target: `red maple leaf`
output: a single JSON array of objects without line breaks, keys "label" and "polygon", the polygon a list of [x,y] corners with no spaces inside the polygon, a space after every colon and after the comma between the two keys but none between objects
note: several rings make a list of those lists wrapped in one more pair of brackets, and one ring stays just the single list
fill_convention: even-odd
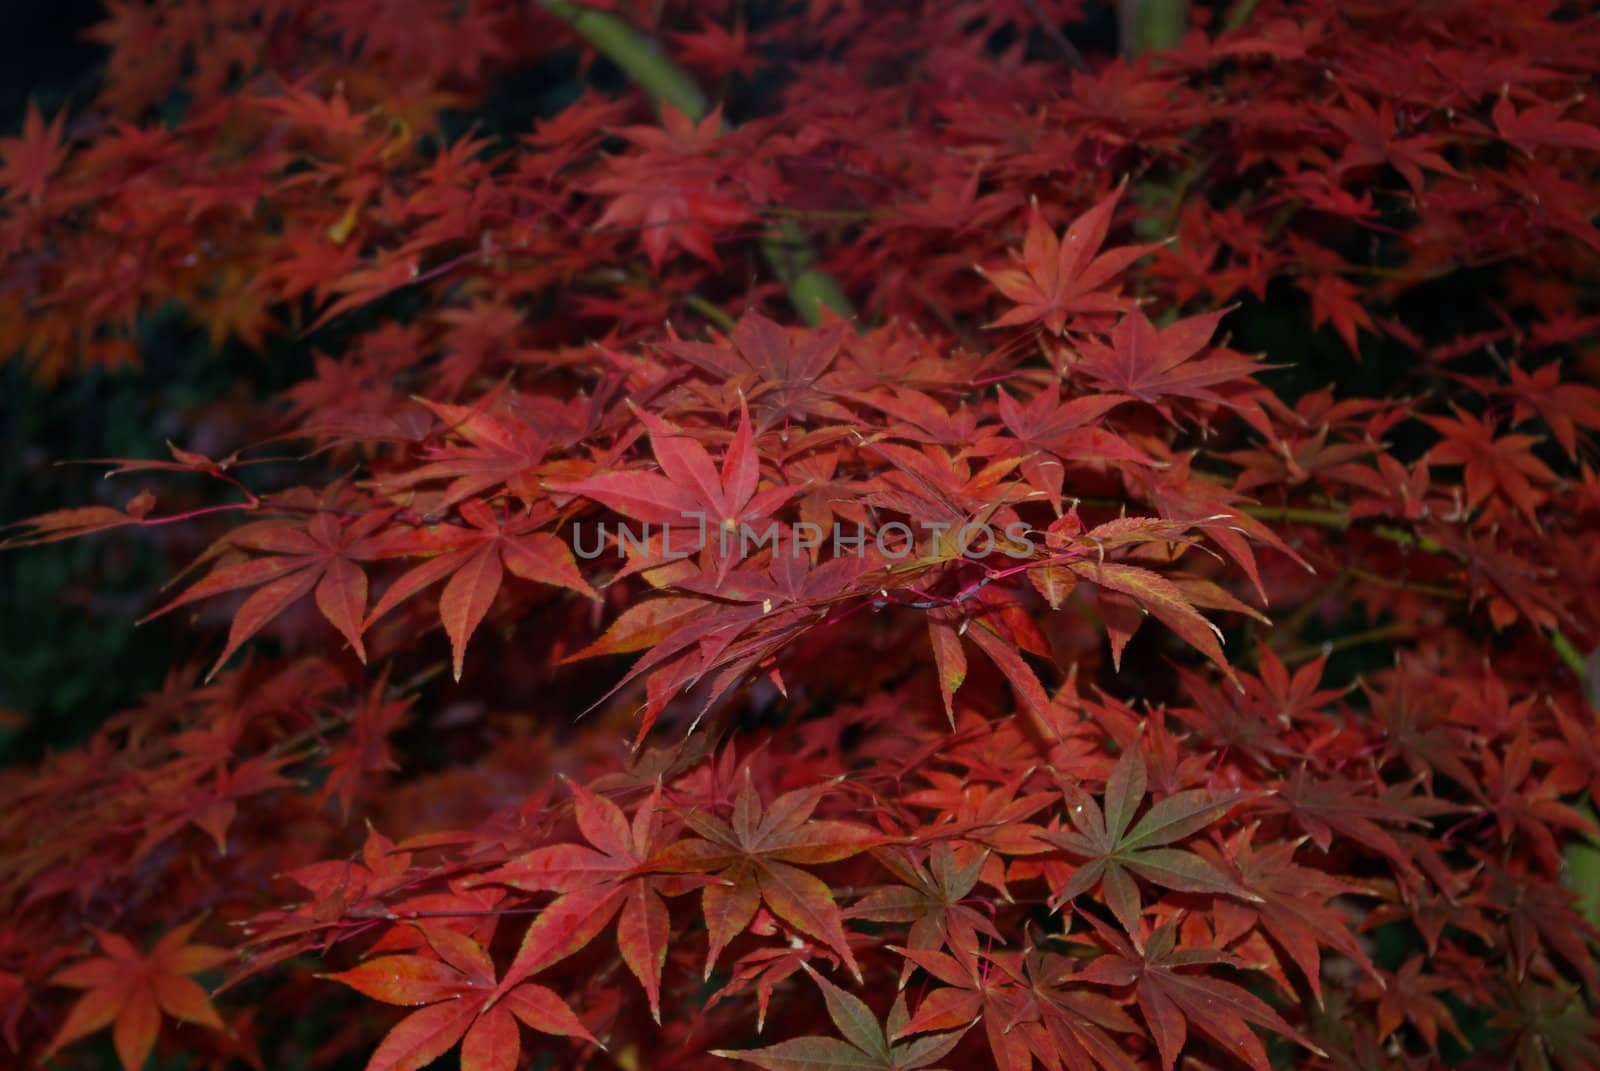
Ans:
[{"label": "red maple leaf", "polygon": [[1253,826],[1228,838],[1222,850],[1200,841],[1195,849],[1257,898],[1252,902],[1219,900],[1217,911],[1219,943],[1227,943],[1256,924],[1282,948],[1300,969],[1318,1000],[1322,1000],[1321,948],[1332,948],[1376,977],[1375,968],[1350,929],[1346,915],[1326,902],[1333,897],[1361,893],[1363,889],[1319,870],[1292,862],[1299,845],[1294,841],[1255,846]]},{"label": "red maple leaf", "polygon": [[929,992],[917,1007],[910,1021],[893,1033],[892,1041],[914,1034],[964,1028],[977,1021],[982,1021],[997,1071],[1028,1071],[1032,1062],[1026,1034],[1014,1029],[1018,1023],[1033,1016],[1031,997],[1023,984],[1017,954],[984,957],[966,951],[951,955],[932,950],[895,949],[910,962],[944,985]]},{"label": "red maple leaf", "polygon": [[1090,962],[1078,976],[1081,981],[1117,986],[1133,986],[1139,1008],[1153,1036],[1165,1071],[1172,1071],[1188,1037],[1190,1024],[1224,1048],[1249,1063],[1257,1071],[1269,1071],[1271,1066],[1259,1037],[1250,1028],[1250,1024],[1261,1026],[1327,1056],[1267,1004],[1238,985],[1204,974],[1191,973],[1184,968],[1229,961],[1227,954],[1212,948],[1179,947],[1177,919],[1162,924],[1140,942],[1130,942],[1091,915],[1085,915],[1098,935],[1111,947],[1111,952]]},{"label": "red maple leaf", "polygon": [[635,520],[660,526],[669,541],[685,551],[704,551],[719,562],[719,576],[725,575],[737,554],[741,533],[766,519],[799,489],[781,486],[759,490],[760,461],[747,408],[741,405],[740,422],[719,470],[706,449],[694,434],[640,409],[633,411],[648,430],[652,449],[663,473],[626,470],[606,472],[586,479],[550,484],[556,490],[585,496]]},{"label": "red maple leaf", "polygon": [[1537,413],[1545,422],[1569,458],[1577,458],[1578,429],[1600,430],[1600,388],[1581,382],[1563,381],[1559,362],[1551,362],[1529,373],[1513,363],[1509,368],[1510,384],[1505,390],[1515,401],[1513,419],[1519,424]]},{"label": "red maple leaf", "polygon": [[1534,526],[1538,527],[1537,510],[1547,497],[1545,489],[1556,481],[1556,475],[1530,451],[1538,439],[1534,436],[1515,434],[1496,437],[1494,427],[1484,419],[1454,407],[1455,417],[1425,416],[1421,418],[1445,438],[1428,453],[1431,465],[1463,465],[1467,507],[1475,508],[1497,492],[1523,513]]},{"label": "red maple leaf", "polygon": [[1075,368],[1107,390],[1127,394],[1152,404],[1166,397],[1183,397],[1225,406],[1232,403],[1211,388],[1245,378],[1265,369],[1254,357],[1219,347],[1202,359],[1195,359],[1208,345],[1225,310],[1179,320],[1159,329],[1140,310],[1135,308],[1112,329],[1108,343],[1093,339],[1084,339]]},{"label": "red maple leaf", "polygon": [[1423,169],[1450,175],[1459,174],[1434,149],[1442,140],[1439,136],[1421,134],[1405,137],[1397,136],[1396,113],[1393,101],[1382,99],[1376,108],[1358,93],[1344,91],[1345,109],[1330,107],[1323,109],[1323,117],[1346,137],[1347,143],[1336,167],[1340,172],[1389,162],[1399,171],[1416,196],[1421,197],[1423,189]]},{"label": "red maple leaf", "polygon": [[366,1071],[413,1071],[426,1066],[460,1043],[462,1071],[514,1071],[522,1054],[518,1022],[540,1033],[578,1038],[599,1044],[561,997],[549,988],[526,981],[505,989],[497,983],[495,967],[488,953],[468,935],[443,927],[423,926],[431,955],[389,955],[377,957],[349,970],[321,976],[342,983],[373,999],[400,1006],[425,1005],[396,1024],[372,1052]]},{"label": "red maple leaf", "polygon": [[205,991],[190,976],[215,969],[234,957],[227,949],[188,943],[201,919],[196,919],[165,934],[146,956],[124,937],[98,929],[93,932],[104,955],[84,959],[58,972],[51,979],[53,984],[87,990],[62,1022],[42,1059],[78,1039],[112,1025],[114,1046],[124,1071],[140,1071],[155,1043],[163,1015],[219,1031],[225,1028]]},{"label": "red maple leaf", "polygon": [[[576,915],[572,905],[591,903],[594,909],[583,916],[585,927],[602,927],[619,914],[617,941],[622,958],[644,987],[654,1016],[660,1023],[660,981],[671,928],[663,895],[678,895],[704,883],[691,876],[653,873],[666,841],[660,784],[630,820],[614,802],[570,781],[579,830],[592,847],[562,843],[538,848],[474,879],[474,884],[500,884],[526,891],[554,891],[562,894],[564,905],[557,915]],[[534,960],[545,962],[545,933],[556,936],[554,929],[532,929],[507,977],[522,975]]]},{"label": "red maple leaf", "polygon": [[1126,246],[1100,253],[1122,190],[1121,186],[1071,223],[1058,240],[1035,200],[1030,203],[1029,221],[1020,258],[1020,269],[1007,268],[979,269],[1002,294],[1020,306],[989,324],[990,328],[1042,322],[1049,332],[1059,335],[1080,316],[1121,312],[1133,305],[1133,300],[1119,296],[1111,285],[1115,277],[1156,245]]},{"label": "red maple leaf", "polygon": [[754,218],[753,206],[735,196],[725,181],[722,167],[709,157],[708,147],[720,136],[723,124],[719,108],[697,122],[668,104],[662,108],[663,127],[626,127],[618,132],[644,151],[614,159],[609,173],[593,181],[595,191],[614,195],[594,227],[636,227],[653,269],[659,271],[674,244],[711,264],[717,263],[713,234]]},{"label": "red maple leaf", "polygon": [[316,512],[304,525],[274,521],[260,522],[233,531],[220,546],[241,548],[271,555],[221,564],[182,593],[147,616],[146,621],[198,600],[245,588],[257,589],[236,610],[226,645],[208,675],[209,680],[246,641],[294,603],[313,591],[316,605],[326,619],[338,629],[364,663],[366,656],[361,637],[368,592],[367,576],[355,562],[378,556],[373,536],[389,518],[390,510],[376,509],[344,525],[333,512]]},{"label": "red maple leaf", "polygon": [[546,528],[552,523],[549,508],[512,514],[474,498],[459,505],[457,510],[469,526],[442,526],[428,532],[402,533],[383,542],[383,554],[414,552],[436,555],[395,580],[361,624],[363,629],[427,586],[449,577],[439,601],[439,615],[452,644],[454,676],[460,680],[467,644],[495,601],[507,571],[520,578],[574,591],[593,599],[598,597],[579,572],[570,547]]},{"label": "red maple leaf", "polygon": [[763,808],[748,771],[733,806],[731,823],[697,810],[685,815],[685,821],[700,837],[677,842],[664,850],[655,862],[663,868],[714,875],[719,883],[707,885],[702,895],[709,944],[706,965],[708,975],[723,948],[750,925],[762,903],[788,924],[823,941],[857,975],[861,974],[843,928],[843,918],[828,885],[800,867],[843,860],[881,843],[886,838],[857,823],[810,818],[831,784],[789,792]]},{"label": "red maple leaf", "polygon": [[1492,120],[1502,138],[1528,156],[1534,156],[1534,147],[1545,146],[1600,151],[1600,129],[1590,125],[1561,117],[1575,103],[1571,101],[1537,102],[1518,112],[1507,93],[1502,93],[1492,112]]},{"label": "red maple leaf", "polygon": [[30,101],[20,136],[0,139],[0,185],[5,188],[5,199],[9,201],[27,200],[37,205],[42,199],[50,179],[66,159],[67,151],[62,137],[67,111],[61,108],[47,125],[44,121],[35,102]]}]

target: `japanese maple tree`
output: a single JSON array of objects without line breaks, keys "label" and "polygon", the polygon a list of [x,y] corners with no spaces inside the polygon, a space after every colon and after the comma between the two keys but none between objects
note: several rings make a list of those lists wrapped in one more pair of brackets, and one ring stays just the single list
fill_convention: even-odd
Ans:
[{"label": "japanese maple tree", "polygon": [[1600,107],[1600,14],[1558,0],[1249,0],[1187,9],[1187,29],[1157,51],[1115,46],[1100,5],[1074,0],[464,0],[105,0],[99,91],[0,138],[0,353],[47,386],[137,365],[148,317],[177,314],[212,350],[298,369],[284,391],[231,398],[219,449],[176,436],[165,456],[107,460],[106,496],[7,521],[14,554],[60,540],[139,541],[173,557],[175,584],[145,609],[192,623],[161,687],[72,747],[0,774],[0,1044],[8,1065],[73,1067],[688,1068],[1110,1070],[1600,1069],[1594,797],[1600,784]]}]

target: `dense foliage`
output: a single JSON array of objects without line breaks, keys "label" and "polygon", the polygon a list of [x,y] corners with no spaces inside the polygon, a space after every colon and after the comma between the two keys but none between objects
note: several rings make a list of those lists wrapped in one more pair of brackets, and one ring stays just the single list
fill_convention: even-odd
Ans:
[{"label": "dense foliage", "polygon": [[1600,478],[1594,470],[1600,296],[1600,19],[1554,0],[1268,0],[1194,11],[1177,47],[1121,58],[1077,33],[1092,5],[1073,0],[522,3],[511,0],[107,0],[101,92],[0,142],[0,345],[44,384],[135,363],[151,316],[182,317],[211,344],[315,364],[281,394],[232,397],[161,457],[111,461],[107,497],[15,524],[13,544],[140,541],[190,563],[150,612],[196,622],[162,687],[73,748],[0,776],[0,1041],[9,1062],[189,1067],[418,1069],[447,1054],[464,1068],[966,1069],[1600,1068],[1594,910],[1578,898],[1600,762]]}]

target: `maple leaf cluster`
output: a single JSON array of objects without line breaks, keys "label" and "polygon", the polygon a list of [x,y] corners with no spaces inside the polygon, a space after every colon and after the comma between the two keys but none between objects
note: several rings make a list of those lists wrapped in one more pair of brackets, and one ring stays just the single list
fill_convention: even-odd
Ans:
[{"label": "maple leaf cluster", "polygon": [[[150,607],[201,625],[166,685],[71,749],[0,777],[0,1038],[16,1059],[74,1066],[108,1043],[125,1071],[161,1051],[210,1068],[365,1060],[369,1071],[545,1067],[998,1068],[1002,1070],[1600,1068],[1595,904],[1575,886],[1600,777],[1600,485],[1595,456],[1600,186],[1600,21],[1550,1],[1239,3],[1158,56],[1068,55],[1078,3],[398,3],[385,0],[233,0],[213,5],[107,3],[103,89],[86,108],[28,117],[0,147],[0,348],[46,382],[138,360],[139,323],[155,307],[180,308],[215,348],[302,355],[308,373],[235,420],[236,452],[109,461],[123,499],[44,512],[8,530],[17,548],[93,535],[190,551],[182,586]],[[513,129],[463,124],[520,72],[571,68],[576,55],[590,78]],[[1273,317],[1291,325],[1265,354],[1247,342]]]}]

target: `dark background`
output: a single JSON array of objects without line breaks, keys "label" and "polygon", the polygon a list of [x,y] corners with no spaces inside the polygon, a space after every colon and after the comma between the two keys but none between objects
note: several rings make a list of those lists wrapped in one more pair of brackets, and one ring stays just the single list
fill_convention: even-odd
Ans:
[{"label": "dark background", "polygon": [[[159,622],[136,630],[131,623],[150,609],[150,596],[172,574],[164,555],[136,536],[119,540],[83,540],[0,554],[0,709],[26,712],[30,721],[22,728],[0,727],[0,765],[37,758],[43,751],[80,739],[102,718],[160,682],[165,667],[183,659],[171,657],[177,631]],[[99,370],[71,376],[53,391],[36,386],[19,362],[0,354],[0,526],[54,508],[112,500],[122,493],[90,466],[56,466],[57,459],[158,455],[164,436],[177,434],[190,407],[226,390],[226,372],[191,345],[154,345],[142,369],[113,376]],[[5,0],[5,32],[0,37],[0,134],[17,133],[30,98],[48,118],[64,107],[81,108],[93,98],[104,50],[81,35],[102,16],[98,0]]]}]

